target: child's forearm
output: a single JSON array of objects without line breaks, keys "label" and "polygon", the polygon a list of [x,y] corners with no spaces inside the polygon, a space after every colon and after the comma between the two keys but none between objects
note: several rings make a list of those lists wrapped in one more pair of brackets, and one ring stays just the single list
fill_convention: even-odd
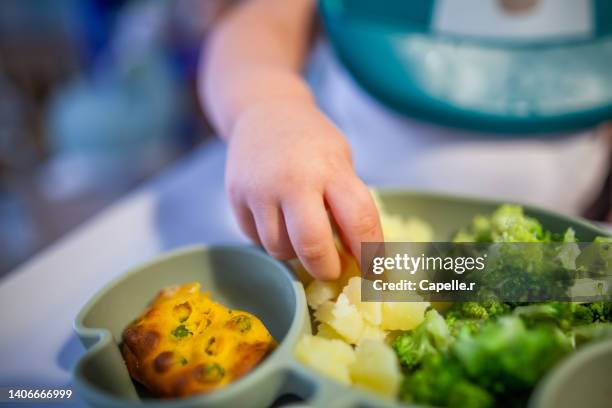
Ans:
[{"label": "child's forearm", "polygon": [[200,72],[200,94],[205,102],[209,116],[220,135],[226,140],[230,137],[233,127],[242,114],[252,107],[269,100],[287,99],[308,101],[312,100],[308,87],[299,74],[308,47],[309,33],[314,11],[314,0],[248,0],[231,12],[219,25],[213,35],[206,52],[206,62]]},{"label": "child's forearm", "polygon": [[261,243],[269,254],[282,260],[297,257],[311,274],[319,279],[335,279],[340,275],[341,263],[335,244],[329,213],[331,213],[353,255],[360,260],[361,241],[382,242],[383,238],[377,211],[369,191],[354,172],[349,144],[340,132],[317,108],[307,86],[299,72],[306,53],[315,0],[247,0],[220,24],[208,47],[206,63],[201,74],[200,91],[217,131],[228,142],[225,182],[229,200],[241,228],[254,242]]}]

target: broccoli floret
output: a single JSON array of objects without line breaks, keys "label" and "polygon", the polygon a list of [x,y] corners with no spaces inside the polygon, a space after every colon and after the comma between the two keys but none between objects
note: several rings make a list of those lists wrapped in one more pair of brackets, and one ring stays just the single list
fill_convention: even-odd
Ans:
[{"label": "broccoli floret", "polygon": [[612,302],[579,303],[573,302],[548,302],[525,306],[521,306],[514,309],[513,313],[521,318],[530,326],[535,326],[541,323],[553,323],[563,330],[568,331],[577,326],[601,322],[610,322],[612,317]]},{"label": "broccoli floret", "polygon": [[454,339],[452,337],[444,319],[435,309],[430,309],[425,314],[425,319],[415,330],[404,333],[396,338],[392,345],[401,364],[407,369],[411,369],[419,365],[422,360],[427,356],[446,351]]},{"label": "broccoli floret", "polygon": [[405,377],[400,390],[400,398],[407,402],[414,402],[438,406],[483,408],[492,406],[494,402],[493,398],[486,390],[471,382],[466,378],[465,373],[460,364],[454,359],[437,353],[424,360],[423,365],[414,373]]},{"label": "broccoli floret", "polygon": [[495,401],[492,395],[483,388],[467,381],[462,381],[453,386],[449,395],[448,404],[449,407],[473,408],[493,407]]},{"label": "broccoli floret", "polygon": [[577,239],[575,235],[575,231],[571,228],[568,228],[564,234],[561,240],[561,242],[568,243],[573,243],[577,242]]},{"label": "broccoli floret", "polygon": [[548,302],[516,307],[513,311],[514,315],[521,317],[530,327],[543,323],[552,323],[563,330],[569,330],[575,325],[579,325],[592,323],[594,318],[593,312],[587,304],[581,304],[573,302]]},{"label": "broccoli floret", "polygon": [[405,368],[413,368],[418,365],[423,358],[428,355],[446,351],[448,347],[461,332],[465,330],[469,333],[477,333],[487,318],[500,315],[509,310],[509,306],[495,301],[488,301],[483,303],[473,302],[463,302],[455,303],[443,318],[435,309],[427,311],[423,322],[414,330],[408,331],[396,337],[392,345],[400,361]]},{"label": "broccoli floret", "polygon": [[612,302],[596,302],[584,304],[584,307],[588,308],[592,317],[591,322],[612,322]]},{"label": "broccoli floret", "polygon": [[481,304],[477,302],[460,302],[454,304],[452,310],[448,314],[448,318],[456,318],[479,319],[488,319],[489,315],[487,309]]},{"label": "broccoli floret", "polygon": [[574,282],[576,266],[576,259],[580,253],[578,245],[529,245],[533,243],[546,243],[551,242],[576,243],[575,232],[570,228],[562,235],[557,236],[543,230],[542,225],[536,220],[525,215],[521,206],[503,205],[489,216],[476,216],[468,228],[459,232],[455,237],[454,242],[513,243],[517,245],[507,245],[491,246],[488,250],[488,261],[486,270],[471,273],[470,280],[479,282],[480,291],[485,290],[494,294],[502,301],[523,302],[563,296]]},{"label": "broccoli floret", "polygon": [[458,302],[454,304],[446,315],[447,319],[483,319],[485,320],[508,312],[510,308],[505,304],[492,299],[481,302]]},{"label": "broccoli floret", "polygon": [[571,332],[575,342],[576,348],[589,342],[605,339],[612,338],[612,302],[592,302],[578,305],[580,306],[582,320],[575,320]]},{"label": "broccoli floret", "polygon": [[495,211],[491,217],[492,231],[492,242],[544,242],[548,240],[548,234],[544,234],[541,224],[536,220],[524,215],[522,207],[511,205],[504,205]]},{"label": "broccoli floret", "polygon": [[524,215],[522,207],[514,205],[501,205],[490,217],[480,216],[476,216],[468,228],[459,232],[455,237],[454,242],[548,242],[552,239],[550,233],[544,232],[540,223],[535,219]]},{"label": "broccoli floret", "polygon": [[534,245],[527,243],[513,243],[515,244],[496,245],[489,247],[487,265],[486,269],[470,272],[469,279],[478,283],[480,288],[478,295],[485,300],[493,298],[503,302],[531,302],[545,299],[566,297],[569,289],[574,283],[576,275],[575,260],[578,254],[567,245]]},{"label": "broccoli floret", "polygon": [[507,405],[518,405],[525,404],[528,395],[539,379],[572,349],[570,339],[552,325],[540,326],[528,329],[520,318],[513,316],[504,316],[496,320],[486,321],[480,331],[474,335],[462,330],[459,337],[451,346],[448,353],[430,353],[422,358],[419,366],[406,376],[401,388],[402,400],[441,406],[452,406],[485,407],[494,405],[495,401],[502,401]]},{"label": "broccoli floret", "polygon": [[468,334],[473,334],[478,333],[486,321],[487,320],[475,319],[464,319],[456,318],[450,317],[452,318],[447,318],[447,325],[449,328],[451,335],[455,338],[459,337],[464,330]]},{"label": "broccoli floret", "polygon": [[577,260],[577,270],[580,276],[578,277],[597,278],[608,278],[612,269],[612,237],[596,237],[591,245],[581,247],[580,255]]},{"label": "broccoli floret", "polygon": [[479,302],[457,302],[441,317],[434,309],[427,312],[425,321],[415,329],[396,337],[393,347],[406,373],[400,392],[402,400],[439,406],[487,407],[499,404],[507,406],[524,406],[537,382],[576,346],[603,338],[612,338],[612,302],[577,303],[573,302],[530,303],[534,300],[566,295],[577,275],[609,271],[612,258],[612,237],[597,237],[590,251],[587,266],[577,265],[586,252],[575,245],[521,245],[520,243],[545,243],[554,242],[572,244],[578,241],[572,228],[559,235],[546,231],[538,221],[525,215],[521,207],[512,205],[503,205],[489,216],[476,216],[470,225],[455,236],[454,242],[515,243],[520,244],[492,246],[487,269],[474,278],[484,284]]},{"label": "broccoli floret", "polygon": [[393,341],[392,346],[402,366],[409,369],[416,368],[422,360],[424,356],[437,353],[437,351],[431,344],[428,339],[417,336],[415,332],[409,331],[399,336]]},{"label": "broccoli floret", "polygon": [[[567,318],[571,325],[575,326],[579,325],[588,324],[593,322],[598,321],[599,317],[590,304],[581,304],[573,302],[553,302],[553,304],[562,304],[561,309],[564,309],[569,316]],[[560,328],[564,329],[564,326],[559,325]]]},{"label": "broccoli floret", "polygon": [[478,384],[496,394],[505,394],[530,390],[541,377],[572,349],[570,339],[553,326],[539,326],[528,329],[520,318],[513,316],[504,316],[497,320],[486,323],[479,333],[475,335],[462,334],[453,345],[452,351],[461,363],[470,378]]}]

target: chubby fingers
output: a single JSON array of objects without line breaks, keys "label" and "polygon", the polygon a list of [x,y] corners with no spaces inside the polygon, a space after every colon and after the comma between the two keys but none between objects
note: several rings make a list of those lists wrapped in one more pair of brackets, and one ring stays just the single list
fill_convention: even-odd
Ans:
[{"label": "chubby fingers", "polygon": [[278,259],[285,260],[295,258],[296,255],[292,247],[282,211],[278,202],[271,202],[267,204],[255,204],[251,206],[254,215],[255,223],[260,242],[269,254]]},{"label": "chubby fingers", "polygon": [[340,229],[343,239],[358,262],[361,263],[361,242],[383,242],[384,240],[379,214],[369,190],[362,181],[355,177],[347,181],[332,183],[328,186],[325,192],[325,197],[335,220]]},{"label": "chubby fingers", "polygon": [[316,279],[329,280],[338,278],[340,274],[340,261],[338,251],[335,245],[331,224],[327,214],[322,195],[318,194],[301,195],[286,202],[271,201],[243,200],[235,194],[231,202],[239,224],[243,232],[256,243],[261,244],[270,255],[280,259],[289,259],[298,257],[304,266]]},{"label": "chubby fingers", "polygon": [[242,201],[238,201],[230,200],[231,205],[239,226],[243,233],[249,237],[254,243],[260,245],[261,243],[257,231],[253,215],[251,211],[246,204]]},{"label": "chubby fingers", "polygon": [[327,213],[322,195],[313,193],[292,200],[284,201],[282,207],[289,237],[294,250],[301,262],[311,275],[320,280],[330,280],[337,279],[340,275],[340,259],[334,240],[331,224]]},{"label": "chubby fingers", "polygon": [[243,194],[243,190],[236,188],[228,188],[228,196],[239,225],[243,233],[249,237],[253,242],[264,247],[267,252],[275,258],[284,260],[295,258],[295,253],[292,247],[287,233],[283,215],[280,208],[280,204],[274,200],[252,194],[251,195]]}]

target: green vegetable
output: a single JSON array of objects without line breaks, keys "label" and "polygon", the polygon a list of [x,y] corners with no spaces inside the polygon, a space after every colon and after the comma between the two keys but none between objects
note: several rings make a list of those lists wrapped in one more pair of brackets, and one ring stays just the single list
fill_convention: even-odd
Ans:
[{"label": "green vegetable", "polygon": [[470,335],[462,333],[453,346],[453,352],[470,378],[495,394],[504,394],[531,389],[540,378],[573,348],[570,339],[554,326],[540,326],[528,329],[520,318],[513,316],[504,316],[495,321],[488,322],[477,335]]},{"label": "green vegetable", "polygon": [[400,398],[407,402],[414,402],[438,406],[463,407],[486,408],[494,405],[494,399],[490,393],[467,379],[463,369],[457,360],[440,354],[429,356],[424,362],[420,369],[404,378],[400,390]]},{"label": "green vegetable", "polygon": [[173,330],[172,329],[171,335],[178,339],[186,337],[193,334],[192,332],[188,330],[184,324],[182,324],[178,326]]},{"label": "green vegetable", "polygon": [[612,322],[612,302],[596,302],[587,304],[586,305],[589,309],[592,315],[592,322]]},{"label": "green vegetable", "polygon": [[488,300],[483,302],[460,302],[454,303],[452,307],[448,310],[445,316],[446,322],[453,337],[458,337],[464,331],[469,334],[474,334],[480,331],[483,324],[488,320],[508,312],[510,309],[510,305],[494,300]]},{"label": "green vegetable", "polygon": [[477,319],[449,318],[447,317],[446,321],[450,331],[451,335],[455,338],[459,336],[464,331],[469,334],[473,334],[478,333],[486,321],[482,319]]},{"label": "green vegetable", "polygon": [[196,379],[202,382],[207,383],[212,383],[221,381],[225,375],[225,370],[222,366],[217,363],[212,363],[198,366],[195,371],[195,375]]},{"label": "green vegetable", "polygon": [[575,324],[587,324],[593,322],[593,314],[588,306],[571,302],[546,302],[548,303],[535,304],[520,306],[514,309],[513,314],[520,317],[530,326],[535,326],[542,323],[551,323],[563,330],[570,330]]},{"label": "green vegetable", "polygon": [[[420,340],[428,352],[419,356],[419,366],[406,376],[401,388],[401,396],[403,400],[442,406],[487,407],[501,401],[522,405],[537,381],[573,348],[570,339],[554,326],[546,326],[528,329],[521,319],[515,316],[504,316],[496,320],[485,322],[479,332],[474,335],[463,330],[458,338],[448,347],[448,352],[435,348],[420,325],[412,335],[407,337],[413,341]],[[405,368],[414,368],[415,364],[405,365],[406,355],[412,356],[413,347],[401,348],[407,344],[405,336],[400,336],[393,345]]]},{"label": "green vegetable", "polygon": [[409,331],[397,337],[393,342],[392,346],[396,353],[401,364],[407,368],[413,368],[419,365],[424,358],[447,350],[449,346],[454,340],[451,336],[449,330],[443,317],[435,310],[435,309],[431,309],[426,312],[424,321],[413,331]]},{"label": "green vegetable", "polygon": [[[503,205],[489,216],[477,216],[470,225],[455,236],[454,242],[510,243],[515,241],[517,245],[501,245],[488,261],[487,275],[478,277],[479,282],[493,282],[492,287],[486,287],[481,302],[456,302],[442,315],[433,309],[428,311],[423,322],[413,330],[403,333],[396,338],[392,345],[405,374],[400,391],[400,398],[405,401],[440,406],[459,407],[524,406],[537,382],[563,358],[584,343],[612,337],[612,302],[577,303],[573,302],[529,302],[529,296],[552,296],[566,293],[578,275],[587,273],[591,276],[608,276],[612,266],[612,237],[599,237],[594,240],[595,245],[581,252],[574,231],[568,228],[562,235],[546,231],[538,221],[525,215],[521,207],[512,205]],[[526,299],[517,298],[526,287],[529,295]],[[523,245],[523,243],[548,243],[552,245]]]},{"label": "green vegetable", "polygon": [[474,408],[481,408],[493,406],[495,401],[492,395],[483,388],[467,381],[459,381],[452,388],[449,394],[448,401],[448,407]]},{"label": "green vegetable", "polygon": [[578,260],[580,277],[607,278],[612,274],[612,237],[596,237],[592,245],[583,246]]},{"label": "green vegetable", "polygon": [[528,325],[533,326],[543,323],[552,323],[561,329],[567,331],[576,326],[584,325],[601,322],[612,322],[612,302],[606,302],[580,303],[572,302],[545,302],[547,303],[533,304],[515,308],[513,312],[516,315],[521,317]]},{"label": "green vegetable", "polygon": [[551,234],[544,232],[540,223],[535,219],[525,216],[522,207],[514,205],[502,205],[489,217],[479,215],[474,218],[470,226],[466,229],[460,231],[455,237],[454,242],[551,242]]},{"label": "green vegetable", "polygon": [[250,330],[252,325],[251,320],[248,316],[244,315],[233,316],[227,323],[226,326],[234,329],[238,329],[242,333],[246,332]]},{"label": "green vegetable", "polygon": [[587,343],[604,339],[608,339],[612,338],[612,323],[595,323],[593,324],[576,327],[572,332],[576,346],[579,347]]},{"label": "green vegetable", "polygon": [[507,304],[494,300],[489,300],[482,302],[459,302],[454,304],[446,315],[447,323],[449,320],[466,319],[488,319],[492,317],[495,317],[508,312],[510,308]]},{"label": "green vegetable", "polygon": [[574,283],[576,275],[575,262],[578,252],[573,251],[573,246],[563,245],[534,245],[517,243],[512,245],[506,245],[496,248],[490,248],[488,266],[485,270],[476,272],[474,279],[480,282],[482,288],[494,294],[500,299],[515,302],[531,302],[543,299],[560,298],[566,297],[569,289]]},{"label": "green vegetable", "polygon": [[[503,300],[529,301],[566,295],[569,287],[573,285],[576,274],[576,260],[580,253],[580,249],[576,244],[568,245],[576,242],[574,231],[569,228],[561,237],[543,230],[542,225],[536,220],[525,215],[521,207],[512,205],[503,205],[490,216],[476,216],[469,227],[459,232],[454,238],[454,242],[503,243],[516,243],[512,245],[489,246],[487,254],[488,256],[487,269],[470,274],[469,279],[478,282],[481,289]],[[530,245],[533,243],[551,243],[551,245]],[[555,245],[554,242],[565,243]]]}]

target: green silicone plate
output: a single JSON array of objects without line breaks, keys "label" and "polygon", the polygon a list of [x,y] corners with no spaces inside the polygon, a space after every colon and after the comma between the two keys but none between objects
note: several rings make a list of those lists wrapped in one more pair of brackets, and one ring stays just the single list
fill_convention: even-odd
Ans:
[{"label": "green silicone plate", "polygon": [[[123,407],[142,406],[175,408],[186,407],[267,407],[281,395],[292,394],[303,398],[308,406],[349,408],[390,407],[406,406],[393,401],[383,399],[367,391],[355,387],[349,388],[321,376],[299,364],[293,357],[293,349],[300,336],[311,330],[309,317],[303,287],[284,265],[255,248],[234,246],[205,247],[195,246],[170,253],[128,272],[107,285],[86,304],[75,319],[75,330],[87,350],[74,368],[74,383],[76,391],[90,405],[96,407]],[[174,284],[199,281],[214,299],[230,307],[249,311],[261,318],[279,344],[278,348],[252,372],[221,390],[205,395],[176,400],[163,400],[150,398],[132,382],[124,365],[118,345],[124,328],[141,313],[161,288]],[[501,203],[497,202],[424,193],[399,191],[382,191],[379,196],[390,212],[422,218],[434,226],[436,240],[447,240],[459,227],[466,225],[477,213],[489,213]],[[578,237],[586,241],[605,233],[584,221],[555,214],[551,212],[526,206],[527,212],[540,220],[550,230],[561,231],[570,226],[574,228]],[[533,404],[548,406],[552,393],[543,392]],[[574,364],[562,369],[569,373],[581,369],[582,364]],[[599,397],[591,393],[585,401]]]}]

